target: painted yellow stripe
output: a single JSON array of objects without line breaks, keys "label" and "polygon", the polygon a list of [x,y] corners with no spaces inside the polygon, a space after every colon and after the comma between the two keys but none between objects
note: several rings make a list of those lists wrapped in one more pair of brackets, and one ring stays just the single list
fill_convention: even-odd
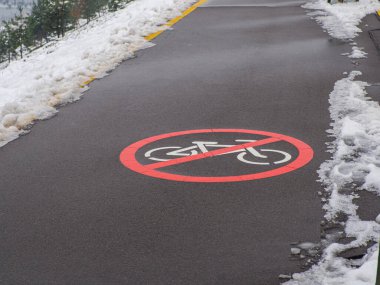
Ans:
[{"label": "painted yellow stripe", "polygon": [[380,16],[380,10],[378,10],[377,13],[378,16]]},{"label": "painted yellow stripe", "polygon": [[90,76],[90,78],[81,84],[80,87],[83,88],[88,85],[96,79],[94,76]]},{"label": "painted yellow stripe", "polygon": [[198,8],[200,6],[206,2],[208,1],[206,0],[201,0],[196,3],[183,12],[181,15],[171,20],[164,25],[163,24],[163,29],[160,30],[145,37],[146,41],[150,41],[154,39],[160,35],[162,33],[169,27],[173,26],[174,25],[188,15]]},{"label": "painted yellow stripe", "polygon": [[[200,6],[206,2],[208,1],[206,0],[200,0],[194,4],[186,10],[179,16],[177,17],[172,19],[165,24],[163,25],[162,29],[145,37],[146,41],[150,41],[154,39],[164,32],[167,28],[172,26],[174,25],[188,15],[198,8]],[[88,85],[96,79],[93,75],[89,79],[81,84],[80,87],[83,88]]]}]

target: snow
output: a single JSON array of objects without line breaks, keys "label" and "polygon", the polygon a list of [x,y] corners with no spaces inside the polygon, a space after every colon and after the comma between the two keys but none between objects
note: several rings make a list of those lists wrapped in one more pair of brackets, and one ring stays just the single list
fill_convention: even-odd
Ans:
[{"label": "snow", "polygon": [[372,269],[376,268],[379,253],[379,249],[366,257],[366,261],[361,267],[357,269],[353,269],[353,270],[347,273],[347,280],[349,282],[344,284],[351,285],[358,285],[375,284],[376,280],[376,271]]},{"label": "snow", "polygon": [[367,15],[375,12],[380,9],[380,4],[378,0],[361,0],[358,2],[346,3],[328,4],[326,0],[319,0],[315,2],[307,3],[303,6],[305,9],[317,10],[308,14],[314,17],[332,37],[345,40],[352,39],[358,35],[362,31],[358,26],[363,18]]},{"label": "snow", "polygon": [[[284,284],[291,285],[371,285],[375,284],[377,265],[377,259],[379,252],[377,243],[380,238],[380,214],[373,220],[361,220],[357,212],[358,207],[355,203],[355,199],[359,198],[362,191],[369,191],[376,195],[380,196],[380,105],[367,96],[366,89],[370,84],[356,79],[363,74],[359,71],[352,71],[347,73],[347,77],[336,82],[329,99],[332,122],[330,133],[336,140],[328,147],[333,157],[321,165],[319,172],[320,179],[326,187],[327,199],[323,197],[326,222],[340,224],[344,231],[326,235],[322,243],[323,252],[321,260],[306,272],[293,274],[292,279]],[[349,41],[352,46],[352,52],[347,54],[349,58],[354,59],[366,57],[366,52],[352,41],[361,31],[358,25],[365,16],[380,9],[380,2],[371,0],[361,0],[357,2],[331,5],[321,0],[316,2],[305,4],[303,8],[317,10],[310,13],[333,38]],[[376,243],[368,251],[364,258],[357,260],[351,260],[340,257],[339,254],[347,250],[367,246],[372,243]],[[339,239],[342,235],[351,239],[346,243],[339,243]],[[346,222],[337,222],[342,213],[346,218]]]},{"label": "snow", "polygon": [[196,0],[136,0],[119,11],[107,14],[101,18],[77,30],[67,34],[62,40],[35,51],[24,60],[14,61],[0,71],[0,147],[27,131],[28,127],[35,121],[49,118],[57,112],[57,106],[78,100],[88,88],[81,85],[92,77],[99,78],[103,77],[122,61],[132,57],[137,50],[152,46],[144,37],[161,29],[168,20],[180,15],[182,11],[189,7]]},{"label": "snow", "polygon": [[298,243],[297,247],[304,250],[311,250],[319,246],[319,245],[314,243],[308,242],[304,242],[299,244]]},{"label": "snow", "polygon": [[291,254],[294,255],[299,255],[301,253],[301,249],[297,248],[291,248]]},{"label": "snow", "polygon": [[305,274],[293,274],[294,279],[287,282],[284,284],[296,284],[319,285],[364,285],[374,285],[376,281],[376,269],[379,251],[375,246],[370,249],[368,254],[363,258],[363,264],[357,268],[349,269],[344,270],[344,277],[340,276],[336,271],[347,267],[343,258],[334,258],[335,262],[328,265],[331,267],[324,267],[322,271],[320,267],[314,267]]},{"label": "snow", "polygon": [[353,46],[352,49],[352,53],[347,57],[354,59],[366,58],[367,53],[362,50],[364,49],[359,47]]},{"label": "snow", "polygon": [[380,214],[376,217],[375,221],[379,224],[380,224]]}]

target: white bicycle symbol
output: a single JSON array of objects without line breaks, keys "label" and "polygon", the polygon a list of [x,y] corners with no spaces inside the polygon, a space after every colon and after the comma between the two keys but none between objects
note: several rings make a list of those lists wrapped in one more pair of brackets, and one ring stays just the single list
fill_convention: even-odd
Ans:
[{"label": "white bicycle symbol", "polygon": [[[151,160],[156,161],[167,161],[171,159],[163,158],[162,156],[184,157],[189,156],[196,155],[200,153],[205,153],[209,152],[209,148],[226,148],[236,146],[234,145],[222,145],[217,142],[201,141],[193,141],[192,146],[183,148],[178,146],[172,146],[156,148],[148,151],[145,153],[145,157]],[[289,161],[292,157],[288,152],[272,149],[263,149],[257,150],[251,146],[246,148],[232,151],[224,153],[219,155],[234,153],[238,153],[237,159],[243,163],[259,165],[281,164]],[[245,143],[254,142],[257,140],[246,140],[238,139],[234,142],[241,143]],[[276,156],[275,161],[262,161],[264,160],[270,160],[269,154],[270,155],[274,153]],[[262,160],[260,161],[255,161],[254,158],[258,158]],[[160,153],[159,157],[154,155]],[[164,150],[167,152],[162,152]]]}]

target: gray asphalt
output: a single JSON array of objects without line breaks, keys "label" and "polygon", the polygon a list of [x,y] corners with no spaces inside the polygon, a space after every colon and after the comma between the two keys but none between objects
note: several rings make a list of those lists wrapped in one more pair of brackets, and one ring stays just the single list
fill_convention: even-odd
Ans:
[{"label": "gray asphalt", "polygon": [[[137,57],[123,63],[107,77],[93,83],[81,102],[63,107],[54,119],[37,123],[29,134],[0,149],[0,210],[0,284],[7,284],[206,284],[245,284],[264,285],[279,284],[278,275],[301,271],[300,262],[290,260],[290,243],[298,241],[319,242],[322,211],[317,192],[321,190],[316,171],[321,163],[328,158],[325,142],[329,140],[325,131],[329,127],[328,96],[336,80],[342,79],[342,72],[353,69],[350,61],[339,55],[350,49],[347,44],[329,39],[319,26],[294,2],[284,1],[278,6],[249,5],[266,1],[224,2],[225,7],[217,7],[217,0],[209,2],[209,7],[200,8],[155,40],[155,47],[138,52]],[[262,130],[293,136],[307,143],[314,149],[315,157],[307,166],[287,174],[267,179],[234,183],[188,183],[156,179],[129,171],[119,161],[118,155],[128,145],[147,137],[164,133],[203,128],[236,128]],[[189,164],[179,172],[197,171],[197,163]]]}]

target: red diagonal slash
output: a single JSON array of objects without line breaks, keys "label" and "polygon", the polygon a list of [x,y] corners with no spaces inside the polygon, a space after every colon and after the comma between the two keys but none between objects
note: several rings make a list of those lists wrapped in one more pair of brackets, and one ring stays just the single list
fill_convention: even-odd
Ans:
[{"label": "red diagonal slash", "polygon": [[263,145],[280,141],[282,140],[279,138],[272,137],[264,139],[253,142],[237,145],[230,147],[223,148],[208,152],[190,156],[186,157],[183,157],[162,162],[150,164],[145,166],[151,170],[170,166],[185,163],[191,161],[203,159],[205,158],[223,154],[233,151],[247,148],[252,147]]}]

